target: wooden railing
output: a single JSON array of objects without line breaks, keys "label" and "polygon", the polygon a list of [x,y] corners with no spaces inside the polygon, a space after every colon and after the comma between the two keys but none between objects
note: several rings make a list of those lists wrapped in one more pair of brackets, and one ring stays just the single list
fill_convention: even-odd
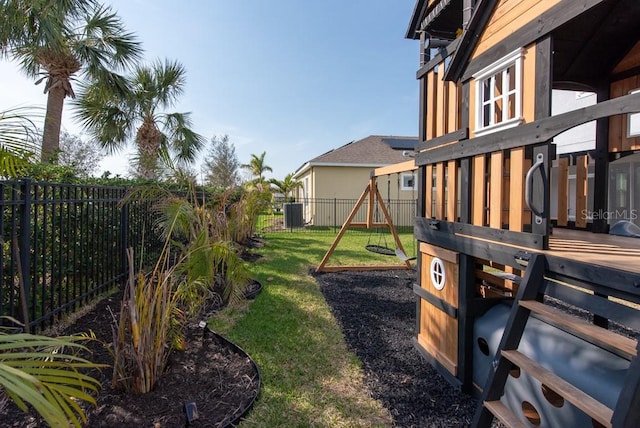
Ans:
[{"label": "wooden railing", "polygon": [[[592,106],[549,117],[502,131],[466,140],[469,130],[463,129],[417,144],[416,166],[424,167],[424,219],[438,221],[438,230],[465,230],[474,236],[502,240],[538,249],[547,249],[550,230],[550,165],[555,159],[554,146],[550,143],[555,136],[576,126],[601,118],[640,111],[640,92],[605,101]],[[558,225],[566,225],[569,193],[568,188],[568,162],[560,158],[558,182],[553,184],[558,187]],[[586,208],[588,155],[577,156],[576,213],[582,213]],[[576,227],[586,227],[586,216],[576,215]],[[437,230],[432,222],[428,228]],[[530,168],[540,161],[535,170]],[[514,236],[524,232],[527,236]]]}]

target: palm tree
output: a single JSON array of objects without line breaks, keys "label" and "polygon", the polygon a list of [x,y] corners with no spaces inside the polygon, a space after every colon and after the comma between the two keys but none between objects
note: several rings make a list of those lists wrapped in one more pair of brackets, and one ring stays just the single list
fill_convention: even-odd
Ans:
[{"label": "palm tree", "polygon": [[193,161],[205,142],[204,138],[193,131],[189,113],[167,113],[162,110],[174,105],[179,95],[183,93],[186,71],[179,62],[157,61],[150,65],[138,65],[131,75],[127,77],[124,87],[116,87],[96,81],[83,87],[81,95],[76,103],[77,109],[75,117],[79,119],[92,136],[111,152],[116,151],[132,140],[137,144],[139,173],[142,178],[154,178],[157,174],[158,160],[172,152],[176,154],[176,160],[180,163],[187,163]]},{"label": "palm tree", "polygon": [[72,82],[77,76],[117,83],[121,80],[113,71],[123,70],[139,59],[142,52],[140,44],[132,33],[126,31],[121,21],[111,9],[91,0],[2,0],[0,4],[0,14],[3,18],[3,23],[0,27],[0,53],[18,62],[22,71],[29,77],[37,79],[36,84],[45,81],[44,91],[48,96],[42,143],[41,159],[46,160],[58,149],[63,106],[65,97],[75,98]]},{"label": "palm tree", "polygon": [[254,181],[258,187],[263,187],[264,182],[264,178],[263,174],[266,172],[271,172],[273,171],[271,167],[265,164],[265,160],[266,152],[262,152],[262,154],[260,155],[251,154],[251,161],[247,164],[243,164],[242,168],[248,169],[254,177],[258,177]]},{"label": "palm tree", "polygon": [[277,190],[283,194],[286,198],[295,190],[299,188],[303,187],[302,182],[298,181],[293,178],[294,173],[289,173],[282,181],[275,179],[271,179],[270,183],[275,186]]},{"label": "palm tree", "polygon": [[36,136],[37,128],[32,119],[38,115],[34,111],[28,108],[15,108],[2,111],[0,111],[0,176],[5,178],[12,177],[17,177],[39,149]]}]

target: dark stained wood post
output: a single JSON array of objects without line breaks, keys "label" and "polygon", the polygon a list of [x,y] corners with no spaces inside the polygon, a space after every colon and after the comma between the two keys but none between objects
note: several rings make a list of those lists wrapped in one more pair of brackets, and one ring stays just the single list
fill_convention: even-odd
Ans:
[{"label": "dark stained wood post", "polygon": [[[598,213],[607,211],[608,207],[608,183],[609,161],[608,147],[609,133],[609,117],[604,117],[596,121],[595,149],[592,155],[595,161],[594,172],[594,190],[593,211]],[[608,233],[608,225],[605,216],[598,216],[592,223],[592,231],[596,233]],[[601,102],[610,98],[608,82],[604,82],[597,92],[597,102]]]}]

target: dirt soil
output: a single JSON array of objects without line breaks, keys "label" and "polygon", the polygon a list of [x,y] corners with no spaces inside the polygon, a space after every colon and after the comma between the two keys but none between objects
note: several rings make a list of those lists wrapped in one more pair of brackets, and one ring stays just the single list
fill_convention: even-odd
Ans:
[{"label": "dirt soil", "polygon": [[[174,352],[170,358],[166,371],[160,379],[152,392],[142,395],[132,395],[111,388],[112,368],[103,369],[99,375],[103,386],[97,397],[97,407],[89,407],[87,427],[184,427],[187,422],[185,403],[195,403],[198,418],[191,422],[190,427],[225,427],[237,418],[253,401],[259,391],[259,376],[253,363],[245,354],[237,352],[234,346],[194,324],[187,327],[186,334],[188,349],[184,352]],[[112,318],[110,310],[118,314],[121,294],[117,293],[101,302],[90,312],[78,319],[64,334],[92,330],[100,341],[112,342]],[[11,403],[4,412],[0,412],[0,426],[5,427],[37,427],[39,422],[35,414],[25,416]],[[105,347],[95,342],[88,345],[94,353],[88,358],[97,363],[112,364],[112,359]]]},{"label": "dirt soil", "polygon": [[[415,299],[412,288],[416,275],[415,271],[399,271],[344,272],[316,274],[316,280],[343,332],[349,347],[362,362],[366,385],[373,397],[380,400],[392,415],[395,427],[456,427],[469,425],[477,402],[452,387],[421,357],[412,345],[415,329]],[[111,368],[103,369],[100,375],[103,387],[97,398],[98,406],[88,410],[88,427],[178,427],[186,425],[185,403],[196,403],[199,419],[192,422],[191,427],[215,427],[226,426],[255,399],[258,387],[258,374],[250,360],[210,334],[205,334],[195,325],[190,325],[187,331],[188,351],[173,353],[165,374],[151,393],[135,396],[111,389]],[[92,330],[102,341],[111,342],[111,311],[118,313],[120,298],[119,293],[102,301],[63,333],[69,333]],[[39,422],[36,416],[23,414],[11,404],[0,414],[1,427],[37,427]],[[111,364],[111,357],[102,345],[91,343],[93,361]]]},{"label": "dirt soil", "polygon": [[316,279],[324,296],[342,329],[349,347],[362,362],[366,384],[374,398],[379,399],[392,415],[395,427],[461,427],[470,425],[477,401],[455,389],[424,360],[412,344],[412,339],[415,335],[416,311],[415,296],[411,288],[416,281],[416,271],[399,270],[395,271],[369,271],[326,273],[317,274]]}]

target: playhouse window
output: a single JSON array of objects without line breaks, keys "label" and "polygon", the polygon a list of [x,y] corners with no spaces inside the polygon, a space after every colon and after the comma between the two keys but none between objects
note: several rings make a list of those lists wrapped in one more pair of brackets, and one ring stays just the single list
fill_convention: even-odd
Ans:
[{"label": "playhouse window", "polygon": [[515,126],[521,122],[522,74],[522,50],[517,50],[482,70],[473,76],[475,80],[476,100],[476,121],[475,134],[479,135]]},{"label": "playhouse window", "polygon": [[[628,115],[628,138],[640,136],[640,113],[632,113]],[[629,92],[629,94],[634,94],[640,92],[640,89],[636,89]]]},{"label": "playhouse window", "polygon": [[414,174],[408,173],[406,173],[401,175],[401,190],[405,191],[410,190],[414,190],[415,188],[415,178]]}]

